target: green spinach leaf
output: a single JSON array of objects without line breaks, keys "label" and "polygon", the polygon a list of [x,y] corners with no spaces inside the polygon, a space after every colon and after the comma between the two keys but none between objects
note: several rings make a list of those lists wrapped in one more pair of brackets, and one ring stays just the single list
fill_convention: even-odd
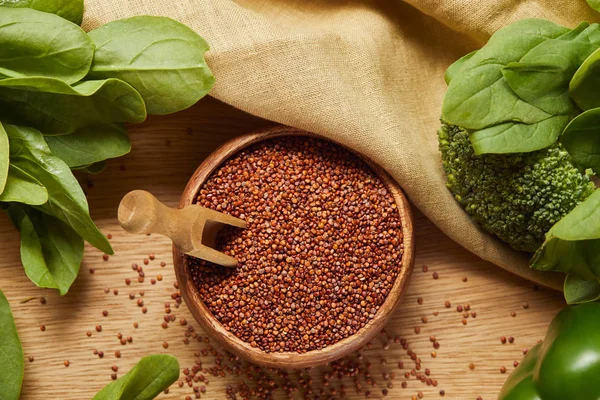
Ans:
[{"label": "green spinach leaf", "polygon": [[511,88],[520,98],[550,114],[569,114],[574,110],[573,103],[569,97],[569,83],[579,67],[589,55],[593,53],[600,43],[600,30],[598,24],[589,25],[586,21],[572,31],[554,39],[549,39],[541,43],[530,51],[517,62],[510,63],[502,69],[503,75]]},{"label": "green spinach leaf", "polygon": [[[573,106],[566,93],[567,81],[562,83],[563,87],[545,87],[539,90],[546,90],[543,101],[531,103],[531,93],[539,88],[532,86],[536,81],[544,81],[557,74],[567,76],[572,69],[570,61],[566,65],[558,63],[559,55],[553,58],[545,53],[552,51],[568,55],[579,54],[574,48],[584,47],[592,33],[586,31],[587,25],[582,25],[573,31],[545,20],[530,19],[516,22],[496,32],[485,46],[449,70],[450,82],[443,104],[443,117],[446,121],[468,129],[474,143],[478,143],[478,153],[528,152],[549,146],[556,140],[566,125]],[[540,51],[545,56],[544,65],[533,64],[533,60],[537,60]],[[523,96],[519,96],[509,84],[509,80]],[[581,36],[582,45],[571,43]],[[560,38],[560,43],[548,42]],[[534,72],[537,79],[531,79]]]},{"label": "green spinach leaf", "polygon": [[83,18],[84,4],[84,0],[0,0],[0,6],[4,7],[21,8],[28,8],[44,12],[55,14],[80,26]]},{"label": "green spinach leaf", "polygon": [[92,400],[152,400],[179,378],[179,363],[175,357],[168,355],[151,355],[141,359],[135,367],[122,377],[111,383],[101,390]]},{"label": "green spinach leaf", "polygon": [[48,145],[53,154],[62,159],[69,167],[74,168],[85,166],[109,159],[119,157],[129,153],[131,146],[125,127],[121,124],[108,124],[83,128],[69,135],[47,136],[45,138]]},{"label": "green spinach leaf", "polygon": [[26,274],[33,283],[40,287],[58,289],[61,295],[65,295],[78,275],[84,252],[84,243],[82,238],[69,226],[57,219],[33,208],[12,203],[6,211],[21,234],[21,258]]},{"label": "green spinach leaf", "polygon": [[530,263],[532,268],[540,270],[558,271],[573,274],[581,279],[591,280],[600,278],[600,189],[596,191],[552,227],[546,236],[546,241],[533,257]]},{"label": "green spinach leaf", "polygon": [[461,73],[466,63],[478,52],[476,50],[467,54],[456,61],[448,67],[445,73],[444,77],[446,84],[449,84],[453,77]]},{"label": "green spinach leaf", "polygon": [[20,395],[24,372],[24,362],[22,346],[17,331],[9,303],[0,289],[0,339],[0,364],[3,372],[0,375],[0,400],[18,400]]},{"label": "green spinach leaf", "polygon": [[110,244],[106,238],[95,225],[89,215],[88,205],[84,193],[67,165],[51,153],[41,133],[33,128],[22,127],[13,125],[4,125],[11,144],[10,150],[11,164],[15,165],[37,179],[48,191],[49,199],[47,203],[36,208],[63,221],[72,228],[81,236],[91,244],[107,254],[113,254]]},{"label": "green spinach leaf", "polygon": [[600,48],[589,56],[580,66],[571,80],[569,88],[571,97],[582,110],[588,110],[600,107],[600,96],[597,95],[600,90]]},{"label": "green spinach leaf", "polygon": [[204,59],[204,53],[210,49],[205,40],[190,28],[174,20],[164,17],[138,16],[109,23],[90,32],[90,36],[96,46],[96,52],[89,76],[96,79],[118,78],[128,83],[139,91],[146,103],[148,113],[162,115],[176,112],[190,107],[209,92],[214,83],[214,77]]},{"label": "green spinach leaf", "polygon": [[59,79],[69,84],[75,83],[86,76],[91,65],[94,53],[94,46],[88,35],[78,26],[56,15],[25,8],[1,8],[0,17],[0,37],[2,37],[2,46],[0,46],[0,76],[9,77],[39,76]]},{"label": "green spinach leaf", "polygon": [[584,112],[572,120],[565,129],[561,137],[561,143],[569,153],[577,165],[584,168],[592,168],[595,172],[600,172],[600,108],[595,108]]},{"label": "green spinach leaf", "polygon": [[7,183],[9,166],[10,161],[9,158],[9,144],[8,137],[4,128],[0,122],[0,196],[5,189]]},{"label": "green spinach leaf", "polygon": [[564,284],[564,296],[568,304],[576,304],[596,301],[596,300],[600,299],[600,282],[598,279],[590,280],[583,280],[570,273],[566,278]]},{"label": "green spinach leaf", "polygon": [[129,122],[136,123],[144,121],[146,117],[146,112],[144,102],[138,92],[129,85],[117,79],[109,79],[101,81],[85,81],[77,84],[72,87],[57,79],[31,77],[33,78],[16,78],[0,80],[0,117],[9,122],[22,125],[31,126],[42,131],[47,135],[61,135],[73,133],[82,128],[90,126],[122,122]]},{"label": "green spinach leaf", "polygon": [[469,132],[469,137],[476,154],[497,153],[511,153],[528,152],[540,149],[546,147],[557,140],[563,127],[568,123],[569,117],[565,115],[558,115],[533,124],[525,124],[512,122],[508,122],[482,129]]},{"label": "green spinach leaf", "polygon": [[48,200],[48,193],[45,187],[36,179],[15,165],[10,165],[8,178],[6,187],[4,191],[0,196],[0,202],[15,202],[33,205],[40,205],[45,204]]}]

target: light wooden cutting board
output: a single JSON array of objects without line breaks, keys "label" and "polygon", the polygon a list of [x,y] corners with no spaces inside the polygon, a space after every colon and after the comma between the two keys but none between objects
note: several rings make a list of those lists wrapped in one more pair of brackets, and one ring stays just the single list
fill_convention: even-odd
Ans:
[{"label": "light wooden cutting board", "polygon": [[[161,236],[131,236],[121,230],[116,220],[117,205],[124,194],[133,189],[147,189],[168,205],[175,206],[188,179],[202,160],[220,144],[236,135],[271,124],[242,112],[207,97],[193,108],[175,116],[153,118],[131,129],[133,150],[130,155],[110,162],[104,174],[89,177],[88,193],[93,216],[104,233],[111,235],[116,254],[105,262],[101,253],[88,246],[79,278],[66,296],[61,297],[53,291],[36,288],[26,277],[20,264],[18,234],[4,216],[0,214],[0,287],[9,299],[27,358],[33,356],[34,362],[26,361],[22,400],[89,399],[111,380],[111,366],[116,365],[120,377],[143,356],[152,353],[168,353],[178,357],[182,368],[194,366],[195,352],[209,345],[192,341],[189,345],[183,343],[185,328],[178,323],[183,317],[201,333],[184,305],[176,309],[170,295],[175,291],[170,242]],[[411,377],[406,388],[401,388],[404,374],[415,366],[400,344],[391,344],[387,350],[376,340],[371,349],[364,350],[364,358],[372,363],[377,386],[369,389],[373,398],[380,398],[384,383],[382,372],[397,372],[386,399],[410,399],[421,391],[426,399],[440,398],[439,390],[444,389],[448,399],[495,399],[515,360],[521,360],[523,348],[529,348],[542,338],[550,321],[563,304],[562,294],[544,289],[535,290],[533,285],[473,256],[445,236],[419,212],[415,212],[417,254],[415,270],[408,293],[386,330],[388,336],[405,338],[421,359],[422,373],[427,367],[439,387],[429,387]],[[240,378],[229,377],[221,378],[211,377],[202,398],[225,399],[225,385],[235,385]],[[164,399],[183,399],[194,394],[191,388],[174,385]],[[170,302],[178,320],[166,329],[161,328],[165,302]],[[468,316],[466,325],[462,324],[463,315],[455,310],[458,304],[469,304],[476,317]],[[133,262],[144,265],[145,282],[140,284],[131,268]],[[129,295],[133,291],[139,299],[139,290],[144,290],[145,315]],[[348,398],[365,398],[364,393],[356,394],[351,380],[346,380]],[[119,332],[134,339],[131,344],[121,345],[117,337]],[[318,368],[311,372],[317,383],[326,368]],[[433,359],[432,334],[441,346]],[[501,344],[500,336],[514,337],[514,343]],[[143,261],[151,252],[157,257],[146,266]],[[95,348],[106,355],[101,359],[93,354]],[[214,359],[203,356],[205,366],[209,366]],[[499,372],[503,365],[509,370],[505,375]],[[115,350],[121,351],[123,357],[115,358]],[[130,287],[124,283],[127,277],[133,281]],[[439,273],[439,280],[432,279],[433,272]],[[47,300],[44,306],[38,300],[42,296]],[[99,334],[94,328],[99,324],[103,327]],[[153,285],[151,278],[163,277]],[[447,300],[452,303],[451,309],[444,306]],[[415,327],[421,327],[420,334],[415,334]],[[405,369],[397,368],[402,360]],[[22,303],[33,296],[37,299]],[[429,272],[422,272],[425,264]]]}]

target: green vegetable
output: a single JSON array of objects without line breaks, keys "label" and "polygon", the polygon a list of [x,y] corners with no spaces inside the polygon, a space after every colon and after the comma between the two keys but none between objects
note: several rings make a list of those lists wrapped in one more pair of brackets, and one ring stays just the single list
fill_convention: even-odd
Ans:
[{"label": "green vegetable", "polygon": [[139,93],[129,85],[122,81],[115,79],[110,79],[99,81],[86,81],[70,86],[57,79],[51,78],[35,78],[16,78],[0,80],[0,119],[14,123],[32,126],[47,135],[63,135],[73,133],[83,128],[95,125],[123,122],[139,123],[144,121],[146,117],[145,105]]},{"label": "green vegetable", "polygon": [[515,153],[535,151],[550,146],[556,141],[567,124],[574,109],[573,103],[569,96],[569,82],[581,64],[600,44],[600,29],[598,25],[585,23],[570,31],[549,21],[531,19],[516,22],[496,32],[483,48],[462,58],[449,68],[446,76],[449,86],[443,105],[443,118],[448,122],[468,129],[476,154],[497,153]]},{"label": "green vegetable", "polygon": [[600,171],[600,108],[596,108],[584,112],[576,117],[568,124],[563,133],[560,140],[562,144],[572,157],[575,163],[579,166],[585,168],[591,168],[595,171]]},{"label": "green vegetable", "polygon": [[594,186],[588,174],[582,174],[573,166],[570,155],[559,145],[531,153],[517,154],[498,154],[476,155],[471,145],[468,134],[464,129],[454,125],[444,123],[438,133],[443,166],[447,176],[447,185],[461,206],[486,230],[492,233],[516,249],[533,253],[544,241],[546,234],[556,222],[566,215],[594,191]]},{"label": "green vegetable", "polygon": [[41,205],[47,202],[49,198],[47,190],[38,180],[15,165],[10,165],[7,183],[5,190],[0,196],[0,202],[17,202],[32,205]]},{"label": "green vegetable", "polygon": [[204,59],[204,54],[209,48],[208,44],[190,28],[176,21],[166,18],[146,16],[140,16],[112,22],[90,32],[89,35],[96,46],[95,57],[89,76],[94,79],[118,78],[128,83],[141,93],[149,113],[159,115],[173,113],[190,107],[207,94],[214,84],[214,78]]},{"label": "green vegetable", "polygon": [[569,82],[582,63],[600,44],[600,30],[598,24],[590,24],[583,22],[573,30],[555,39],[549,39],[541,43],[530,51],[518,62],[511,63],[503,68],[503,74],[512,90],[521,98],[545,111],[554,115],[561,114],[567,114],[573,110],[573,106],[569,96]]},{"label": "green vegetable", "polygon": [[600,196],[591,178],[600,168],[600,25],[583,23],[571,30],[543,20],[523,20],[512,24],[496,32],[484,47],[461,58],[448,68],[445,78],[449,85],[444,101],[442,129],[438,133],[443,166],[447,176],[447,185],[463,208],[485,229],[518,250],[534,253],[529,265],[535,269],[568,273],[565,283],[565,298],[571,303],[591,301],[600,298]]},{"label": "green vegetable", "polygon": [[156,397],[178,379],[179,375],[179,364],[176,358],[169,355],[151,355],[141,359],[135,367],[122,377],[111,383],[94,396],[93,400],[150,400]]},{"label": "green vegetable", "polygon": [[501,390],[498,400],[563,400],[567,399],[588,400],[595,400],[600,398],[600,383],[597,378],[600,374],[600,303],[588,303],[568,307],[560,311],[551,323],[544,341],[531,349],[521,363],[509,377]]},{"label": "green vegetable", "polygon": [[107,239],[98,229],[90,218],[87,202],[83,191],[65,163],[51,153],[41,133],[35,129],[10,125],[4,125],[10,141],[10,159],[12,164],[36,178],[48,191],[49,199],[47,203],[36,208],[55,217],[67,224],[88,242],[107,254],[114,254]]},{"label": "green vegetable", "polygon": [[23,8],[28,8],[44,12],[55,14],[80,26],[83,18],[84,4],[84,0],[0,0],[0,6],[4,7]]},{"label": "green vegetable", "polygon": [[600,299],[600,280],[596,279],[590,280],[583,280],[572,274],[568,274],[564,283],[564,296],[568,304],[576,304],[590,302]]},{"label": "green vegetable", "polygon": [[536,253],[532,260],[532,267],[541,270],[559,271],[571,273],[582,279],[591,280],[600,278],[600,189],[596,191],[551,228],[546,236],[546,240],[542,246]]},{"label": "green vegetable", "polygon": [[600,49],[598,49],[585,60],[574,75],[569,85],[570,96],[582,110],[589,110],[595,108],[600,107],[600,96],[598,96],[598,89],[600,89]]},{"label": "green vegetable", "polygon": [[107,160],[127,154],[131,147],[124,124],[144,122],[148,111],[157,114],[165,114],[189,107],[206,94],[213,84],[214,79],[203,58],[209,45],[191,29],[169,18],[141,16],[113,22],[88,34],[79,27],[83,13],[83,0],[0,0],[0,172],[0,208],[6,210],[21,233],[21,256],[27,274],[37,286],[55,288],[65,295],[76,276],[81,262],[84,240],[108,254],[112,254],[111,245],[91,220],[86,197],[70,169],[92,174],[103,172]]},{"label": "green vegetable", "polygon": [[1,123],[0,124],[0,196],[5,189],[7,183],[9,166],[9,144],[8,137]]},{"label": "green vegetable", "polygon": [[449,84],[453,77],[462,72],[464,66],[468,64],[468,62],[477,52],[477,50],[474,51],[462,57],[451,65],[446,71],[444,77],[446,84]]},{"label": "green vegetable", "polygon": [[[569,32],[568,29],[545,20],[529,19],[516,22],[496,32],[485,46],[467,60],[458,60],[462,65],[459,73],[454,76],[450,82],[442,107],[443,118],[450,123],[472,130],[471,134],[479,144],[477,150],[478,154],[491,153],[521,152],[536,150],[550,145],[553,138],[555,141],[563,127],[559,127],[558,132],[543,135],[546,139],[537,137],[542,131],[536,128],[539,123],[554,116],[520,98],[509,85],[503,74],[503,68],[511,63],[518,62],[537,46],[549,39],[553,39]],[[485,139],[490,133],[484,130],[483,137],[478,137],[478,131],[496,125],[503,124],[508,122],[516,123],[523,126],[518,129],[511,125],[492,132],[501,138],[488,145]],[[521,137],[526,130],[526,141]],[[531,143],[532,138],[537,142]]]},{"label": "green vegetable", "polygon": [[84,253],[84,241],[73,229],[61,221],[31,207],[11,204],[6,211],[21,234],[21,259],[27,275],[30,280],[39,287],[58,289],[61,295],[66,294],[77,276]]},{"label": "green vegetable", "polygon": [[19,399],[24,372],[24,365],[23,352],[20,340],[18,336],[16,328],[9,303],[0,289],[0,339],[0,372],[0,400],[17,400]]},{"label": "green vegetable", "polygon": [[0,8],[0,35],[2,42],[0,49],[0,76],[11,77],[22,77],[27,76],[50,77],[62,80],[69,84],[75,83],[85,77],[91,65],[94,53],[94,45],[86,33],[78,26],[56,15],[25,8]]},{"label": "green vegetable", "polygon": [[562,115],[550,117],[533,124],[525,124],[513,122],[508,122],[475,131],[470,133],[470,138],[472,146],[476,154],[496,153],[500,154],[528,152],[542,149],[555,142],[558,138],[562,130],[567,124],[569,120],[568,116]]},{"label": "green vegetable", "polygon": [[83,128],[69,135],[51,136],[46,136],[45,139],[52,153],[63,160],[69,167],[74,168],[85,166],[101,161],[122,156],[130,152],[131,146],[125,127],[121,124],[107,124]]}]

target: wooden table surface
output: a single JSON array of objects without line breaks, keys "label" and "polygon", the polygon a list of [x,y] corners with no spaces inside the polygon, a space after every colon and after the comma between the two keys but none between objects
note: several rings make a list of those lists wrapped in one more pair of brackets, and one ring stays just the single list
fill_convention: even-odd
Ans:
[{"label": "wooden table surface", "polygon": [[[106,172],[85,179],[93,217],[104,233],[111,234],[115,254],[106,262],[99,251],[88,246],[79,277],[69,293],[61,298],[55,291],[36,288],[25,276],[19,257],[19,235],[4,216],[0,215],[0,286],[10,302],[23,345],[26,361],[22,396],[23,400],[52,399],[89,399],[111,380],[111,366],[116,365],[120,377],[145,354],[168,353],[178,357],[182,368],[194,366],[195,354],[210,345],[194,341],[184,344],[186,328],[178,322],[183,317],[202,334],[184,305],[177,309],[171,306],[178,321],[162,329],[165,302],[174,303],[170,296],[175,291],[170,242],[163,237],[130,235],[121,230],[116,220],[117,205],[124,194],[133,189],[149,190],[168,205],[175,206],[187,180],[202,160],[220,144],[236,135],[271,124],[206,97],[196,106],[175,116],[153,118],[130,129],[133,151],[127,156],[110,162]],[[415,271],[407,295],[382,336],[363,352],[363,363],[370,362],[376,386],[367,388],[364,382],[362,392],[357,394],[351,377],[344,379],[348,398],[365,398],[364,391],[370,389],[372,398],[382,397],[382,390],[387,384],[381,374],[395,372],[386,399],[410,399],[421,391],[425,399],[440,398],[439,389],[445,390],[445,399],[494,399],[516,360],[522,359],[523,348],[529,348],[542,338],[550,321],[563,304],[562,295],[533,285],[475,257],[450,240],[415,209],[417,253]],[[382,344],[383,337],[404,338],[421,360],[421,374],[427,369],[439,385],[429,387],[412,376],[407,380],[403,374],[416,366],[400,343]],[[211,377],[202,398],[225,399],[225,385],[236,385],[242,377]],[[184,399],[195,394],[190,387],[173,385],[168,393],[158,397],[165,399]],[[130,269],[133,262],[143,265],[146,277],[144,283],[138,283],[137,274]],[[319,392],[319,382],[327,367],[312,369],[315,394]],[[470,313],[463,326],[463,316],[455,307],[467,304],[477,313],[474,319]],[[138,299],[140,290],[144,290],[145,315],[129,295],[132,291]],[[117,337],[119,332],[134,339],[122,346]],[[434,358],[430,336],[435,336],[440,345]],[[500,336],[514,337],[514,343],[501,344]],[[204,366],[210,366],[214,359],[210,355],[202,357]],[[151,252],[157,257],[147,265],[142,262]],[[93,355],[93,349],[104,351],[104,358]],[[326,390],[340,386],[336,378]],[[509,370],[505,375],[499,372],[503,365]],[[130,287],[125,284],[125,278],[133,278]],[[115,358],[115,350],[121,351],[123,357]],[[285,398],[281,389],[274,397]],[[163,277],[153,285],[151,278]],[[432,279],[433,272],[439,273],[439,279]],[[102,325],[102,332],[96,332],[95,326]],[[451,308],[445,308],[445,301],[451,301]],[[46,304],[41,304],[39,297],[46,298]]]}]

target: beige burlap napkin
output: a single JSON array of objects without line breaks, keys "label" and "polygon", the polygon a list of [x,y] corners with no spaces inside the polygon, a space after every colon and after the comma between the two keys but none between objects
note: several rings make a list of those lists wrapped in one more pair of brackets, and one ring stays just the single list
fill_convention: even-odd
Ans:
[{"label": "beige burlap napkin", "polygon": [[568,26],[597,18],[584,0],[406,0],[357,1],[345,0],[171,0],[87,0],[84,28],[90,29],[112,20],[142,14],[170,16],[190,26],[208,40],[211,46],[208,61],[217,78],[217,84],[211,94],[218,99],[257,116],[331,137],[363,153],[384,167],[402,186],[414,204],[444,232],[467,249],[511,272],[555,288],[561,288],[561,276],[549,273],[536,273],[528,268],[526,255],[517,253],[479,229],[456,203],[447,189],[438,151],[436,133],[445,88],[443,74],[448,65],[469,51],[481,46],[495,30],[515,20],[531,17],[546,18]]}]

